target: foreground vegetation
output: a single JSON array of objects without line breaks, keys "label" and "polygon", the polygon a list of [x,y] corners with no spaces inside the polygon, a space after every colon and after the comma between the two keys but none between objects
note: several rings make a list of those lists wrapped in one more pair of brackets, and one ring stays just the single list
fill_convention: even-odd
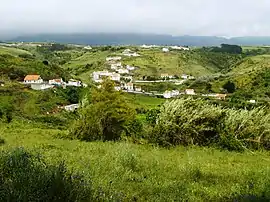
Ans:
[{"label": "foreground vegetation", "polygon": [[116,143],[110,142],[97,142],[89,143],[72,140],[59,139],[66,131],[48,129],[39,125],[29,124],[22,122],[14,122],[11,124],[1,126],[1,137],[5,140],[5,144],[1,146],[1,150],[8,150],[18,146],[23,147],[29,151],[40,152],[48,164],[56,164],[60,161],[64,160],[69,170],[83,174],[85,180],[92,181],[93,185],[93,190],[97,191],[102,190],[101,195],[106,196],[108,200],[112,198],[116,200],[120,198],[124,201],[130,200],[149,201],[232,201],[237,199],[240,201],[269,201],[270,197],[269,188],[269,163],[268,152],[248,152],[240,153],[221,151],[216,149],[197,147],[177,147],[169,150],[155,147],[148,145],[137,145],[125,142],[120,142]]}]

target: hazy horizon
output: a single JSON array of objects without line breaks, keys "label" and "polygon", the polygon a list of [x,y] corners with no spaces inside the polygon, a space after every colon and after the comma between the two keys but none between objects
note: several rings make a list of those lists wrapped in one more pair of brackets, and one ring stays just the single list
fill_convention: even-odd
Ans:
[{"label": "hazy horizon", "polygon": [[228,37],[247,36],[270,36],[270,31],[269,20],[267,15],[270,8],[270,1],[262,0],[259,3],[252,0],[240,0],[236,1],[228,0],[169,0],[165,1],[157,0],[117,0],[113,1],[105,0],[96,1],[78,0],[74,1],[70,0],[10,0],[1,2],[0,12],[1,24],[0,33],[5,33],[16,32],[17,35],[26,34],[55,33],[141,33],[163,34],[180,36],[184,35],[203,36],[224,36]]}]

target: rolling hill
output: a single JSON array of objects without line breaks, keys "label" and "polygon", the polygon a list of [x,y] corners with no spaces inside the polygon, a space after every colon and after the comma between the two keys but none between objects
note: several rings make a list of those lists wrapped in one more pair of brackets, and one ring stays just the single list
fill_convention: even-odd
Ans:
[{"label": "rolling hill", "polygon": [[213,36],[187,36],[189,35],[181,36],[162,35],[154,34],[147,34],[125,33],[76,33],[72,34],[62,33],[57,34],[37,34],[21,35],[16,37],[12,37],[8,39],[4,38],[1,40],[20,42],[22,41],[27,42],[46,42],[69,43],[79,44],[100,45],[133,45],[146,44],[167,45],[172,44],[176,45],[199,46],[217,46],[223,43],[229,44],[248,45],[270,45],[270,37],[236,37],[228,39],[228,38]]}]

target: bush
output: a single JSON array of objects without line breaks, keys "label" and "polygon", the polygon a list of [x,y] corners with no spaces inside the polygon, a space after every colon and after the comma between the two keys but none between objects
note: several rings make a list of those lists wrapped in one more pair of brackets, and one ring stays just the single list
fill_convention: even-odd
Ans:
[{"label": "bush", "polygon": [[217,139],[218,134],[217,132],[216,125],[223,119],[224,115],[221,108],[206,104],[205,104],[203,100],[194,100],[189,98],[187,99],[183,99],[175,100],[170,102],[166,102],[162,108],[151,136],[150,137],[156,142],[161,145],[165,146],[180,145],[180,144],[185,145],[195,144],[202,145],[207,145],[215,139]]},{"label": "bush", "polygon": [[270,119],[270,114],[267,114],[263,108],[256,108],[252,110],[245,110],[239,109],[241,110],[228,109],[224,110],[226,114],[226,118],[223,121],[218,127],[218,131],[220,136],[219,145],[224,148],[231,150],[243,150],[246,148],[257,148],[263,146],[269,145]]},{"label": "bush", "polygon": [[113,83],[109,81],[104,81],[101,90],[93,89],[90,100],[91,98],[90,104],[80,111],[80,119],[76,121],[70,131],[71,135],[81,140],[89,141],[100,140],[104,141],[119,140],[123,134],[128,135],[126,136],[133,135],[136,130],[140,128],[139,122],[136,127],[130,127],[130,123],[134,123],[136,119],[135,115],[136,111],[127,103],[126,99],[122,96],[120,92],[115,91]]},{"label": "bush", "polygon": [[151,141],[163,146],[188,145],[194,144],[197,145],[217,145],[224,149],[242,151],[248,148],[253,149],[257,149],[262,147],[268,149],[270,148],[270,114],[267,113],[264,108],[256,108],[251,110],[235,109],[224,109],[219,106],[211,105],[202,100],[196,100],[190,98],[186,99],[180,99],[165,103],[157,119],[156,124],[151,132],[150,139]]},{"label": "bush", "polygon": [[2,152],[0,162],[0,201],[72,201],[93,201],[93,193],[91,189],[91,184],[83,179],[81,176],[68,172],[63,162],[56,166],[48,165],[41,159],[39,155],[34,155],[29,153],[23,149],[19,148],[9,152]]}]

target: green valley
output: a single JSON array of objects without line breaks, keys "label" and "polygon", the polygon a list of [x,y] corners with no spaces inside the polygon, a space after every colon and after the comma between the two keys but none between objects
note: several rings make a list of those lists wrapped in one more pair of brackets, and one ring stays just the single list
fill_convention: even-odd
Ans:
[{"label": "green valley", "polygon": [[0,201],[235,201],[270,201],[269,179],[270,119],[270,47],[246,47],[224,44],[218,47],[146,46],[91,46],[51,43],[0,43]]}]

